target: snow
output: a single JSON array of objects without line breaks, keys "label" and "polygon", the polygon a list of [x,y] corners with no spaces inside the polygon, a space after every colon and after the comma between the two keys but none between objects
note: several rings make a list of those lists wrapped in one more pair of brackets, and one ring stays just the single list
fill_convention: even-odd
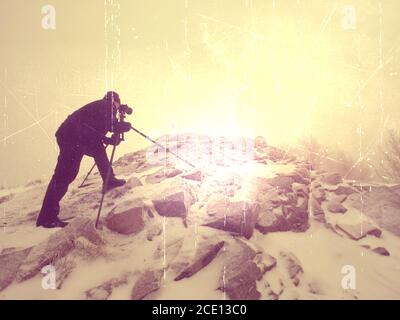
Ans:
[{"label": "snow", "polygon": [[[400,238],[384,229],[380,239],[370,235],[358,241],[352,240],[342,234],[333,231],[322,224],[310,219],[310,228],[305,232],[277,232],[266,234],[255,231],[249,242],[260,247],[267,253],[278,259],[278,265],[266,274],[257,284],[262,299],[270,299],[267,282],[275,293],[283,289],[280,299],[400,299]],[[85,291],[100,285],[108,280],[130,273],[128,283],[115,288],[108,299],[129,299],[134,282],[142,272],[149,269],[167,268],[174,256],[173,247],[186,235],[198,236],[198,224],[186,228],[181,218],[168,218],[157,216],[153,218],[147,218],[145,230],[134,236],[119,235],[104,228],[102,232],[108,244],[105,255],[93,259],[82,257],[76,257],[77,266],[65,280],[60,290],[44,290],[41,286],[42,274],[21,283],[13,283],[0,293],[0,299],[85,299]],[[45,189],[45,184],[30,186],[0,191],[0,197],[13,194],[13,199],[0,204],[0,212],[4,213],[0,218],[4,226],[0,232],[0,251],[7,248],[26,248],[36,245],[45,240],[58,230],[34,227],[34,215],[27,218],[27,214],[39,209]],[[160,289],[146,298],[149,299],[227,299],[226,294],[217,289],[225,262],[225,246],[213,261],[190,278],[175,281],[171,269],[166,269]],[[290,174],[296,167],[294,163],[283,163],[268,161],[267,165],[252,161],[242,163],[233,163],[228,166],[209,165],[203,169],[207,177],[219,181],[234,176],[243,177],[243,184],[235,198],[239,199],[245,196],[247,189],[251,188],[251,177],[261,177],[270,178],[280,174]],[[145,177],[157,171],[163,166],[153,166],[142,172],[136,172],[126,175],[125,178],[137,177],[145,185],[136,187],[117,199],[107,198],[103,215],[116,203],[127,199],[142,198],[149,209],[153,209],[150,199],[175,183],[173,178],[151,185],[145,183]],[[83,177],[78,178],[72,185],[62,204],[62,211],[67,213],[71,203],[84,196],[98,196],[100,181],[99,175],[93,175],[87,183],[93,183],[86,188],[76,189]],[[326,208],[326,201],[323,205],[328,223],[333,226],[337,224],[355,224],[365,221],[374,222],[371,218],[366,216],[345,201],[344,206],[349,210],[344,214],[331,214]],[[292,252],[299,260],[304,272],[300,277],[300,284],[296,287],[289,278],[280,258],[280,252]],[[342,288],[343,268],[347,265],[354,266],[356,271],[356,290]],[[207,195],[203,196],[200,202],[191,207],[188,218],[195,217],[191,221],[195,224],[204,213]],[[362,246],[383,247],[390,251],[390,256],[382,256]],[[155,226],[161,227],[162,233],[150,241],[146,238],[150,228]],[[94,219],[98,210],[83,210],[74,212],[72,216],[88,216]],[[175,166],[185,172],[189,169],[179,161]],[[229,242],[232,238],[227,232],[224,239]],[[209,237],[216,236],[211,231]],[[187,181],[195,186],[196,182]]]}]

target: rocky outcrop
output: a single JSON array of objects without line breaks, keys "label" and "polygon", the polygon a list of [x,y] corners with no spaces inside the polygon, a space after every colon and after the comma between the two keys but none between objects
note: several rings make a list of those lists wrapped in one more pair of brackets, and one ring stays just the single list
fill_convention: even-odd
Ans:
[{"label": "rocky outcrop", "polygon": [[257,281],[260,280],[267,270],[273,268],[276,262],[274,261],[267,267],[263,262],[263,256],[262,252],[256,250],[240,240],[236,240],[234,243],[230,244],[227,250],[228,253],[220,281],[219,289],[225,292],[230,299],[235,300],[254,300],[259,299],[261,295],[257,288]]},{"label": "rocky outcrop", "polygon": [[178,255],[171,264],[171,268],[175,273],[176,275],[174,279],[176,281],[193,276],[195,274],[210,263],[217,255],[224,245],[224,241],[219,239],[216,237],[210,237],[203,235],[197,231],[194,237],[192,233],[184,239],[183,244]]},{"label": "rocky outcrop", "polygon": [[327,206],[328,210],[332,213],[343,213],[347,212],[347,208],[344,207],[340,202],[336,201],[330,201]]},{"label": "rocky outcrop", "polygon": [[110,212],[106,218],[106,224],[107,228],[111,230],[125,235],[132,234],[136,234],[143,230],[145,225],[145,214],[144,205],[142,201],[138,199],[126,201],[114,207]]},{"label": "rocky outcrop", "polygon": [[249,202],[241,201],[237,201],[231,202],[227,199],[224,206],[221,202],[218,210],[215,210],[215,205],[213,209],[212,219],[203,225],[241,235],[248,239],[252,236],[256,222],[258,218],[259,207],[258,204]]},{"label": "rocky outcrop", "polygon": [[152,201],[155,209],[159,215],[169,217],[180,217],[185,218],[191,205],[195,202],[195,198],[191,190],[190,186],[186,185],[182,180],[175,180],[172,184],[168,186],[159,194]]}]

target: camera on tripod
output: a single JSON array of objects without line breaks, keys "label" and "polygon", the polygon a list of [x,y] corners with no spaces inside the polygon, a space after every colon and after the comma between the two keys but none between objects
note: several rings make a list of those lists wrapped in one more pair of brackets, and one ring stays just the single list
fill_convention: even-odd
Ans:
[{"label": "camera on tripod", "polygon": [[127,104],[121,104],[119,108],[119,112],[124,114],[131,115],[133,111],[132,107],[131,109]]}]

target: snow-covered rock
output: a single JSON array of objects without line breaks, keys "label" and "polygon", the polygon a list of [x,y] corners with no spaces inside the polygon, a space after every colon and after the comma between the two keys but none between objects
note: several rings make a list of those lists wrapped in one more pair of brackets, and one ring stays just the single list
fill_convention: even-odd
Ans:
[{"label": "snow-covered rock", "polygon": [[[400,186],[379,184],[367,185],[347,180],[334,173],[313,171],[308,163],[293,156],[287,151],[271,146],[261,137],[250,139],[187,134],[163,136],[158,141],[195,165],[194,169],[167,153],[152,146],[123,156],[114,163],[114,172],[127,180],[126,184],[107,193],[104,199],[99,231],[94,224],[101,194],[101,178],[97,172],[90,176],[85,187],[78,188],[81,180],[74,182],[61,203],[60,217],[72,219],[66,228],[59,230],[38,228],[34,225],[46,187],[46,183],[33,183],[20,188],[0,190],[0,205],[5,209],[0,221],[4,231],[0,235],[0,299],[159,299],[370,299],[380,298],[399,299],[398,259],[400,255],[400,202]],[[40,290],[41,268],[49,264],[56,268],[58,290]],[[344,291],[341,285],[343,265],[353,264],[357,270],[357,289]],[[347,211],[345,215],[332,213],[332,203],[337,207],[333,211]]]}]

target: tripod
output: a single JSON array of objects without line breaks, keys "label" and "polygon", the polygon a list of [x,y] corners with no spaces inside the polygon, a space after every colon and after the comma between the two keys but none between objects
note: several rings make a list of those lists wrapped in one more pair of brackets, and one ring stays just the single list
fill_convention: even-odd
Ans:
[{"label": "tripod", "polygon": [[[100,216],[104,199],[108,184],[111,172],[112,165],[115,153],[116,147],[118,143],[115,143],[113,146],[108,168],[102,191],[102,194],[99,207],[95,224],[95,228],[97,229]],[[119,113],[119,122],[123,122],[125,118],[125,112],[121,111]],[[118,140],[120,141],[124,141],[124,134],[123,132],[118,134]],[[80,187],[81,187],[88,177],[93,169],[94,169],[95,163],[85,178]]]},{"label": "tripod", "polygon": [[[192,167],[195,168],[195,166],[191,163],[181,157],[177,154],[171,151],[163,146],[159,143],[152,139],[151,138],[132,126],[131,125],[131,130],[135,131],[136,132],[151,142],[162,148],[176,157]],[[94,169],[96,165],[95,163],[94,163],[82,182],[78,187],[79,188],[85,187],[84,186],[84,184]],[[113,150],[112,157],[114,152],[114,147]],[[108,146],[104,147],[107,148],[107,147]]]}]

